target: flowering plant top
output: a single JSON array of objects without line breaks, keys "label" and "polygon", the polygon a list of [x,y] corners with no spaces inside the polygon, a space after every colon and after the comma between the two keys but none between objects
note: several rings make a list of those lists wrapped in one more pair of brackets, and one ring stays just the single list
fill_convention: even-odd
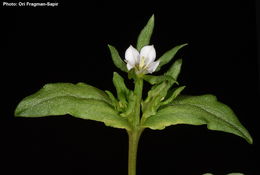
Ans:
[{"label": "flowering plant top", "polygon": [[[169,50],[156,59],[156,52],[154,46],[150,44],[150,40],[154,26],[154,16],[152,16],[146,25],[139,34],[137,41],[136,49],[131,45],[125,52],[124,60],[114,46],[108,45],[110,50],[112,59],[116,67],[128,74],[128,78],[134,82],[134,89],[129,89],[126,85],[122,76],[115,72],[112,80],[117,92],[116,95],[107,90],[103,91],[85,83],[72,84],[70,83],[57,83],[47,84],[37,92],[23,99],[18,105],[15,111],[16,117],[41,117],[70,114],[74,117],[102,122],[111,127],[125,129],[129,137],[129,146],[128,175],[136,175],[136,162],[137,150],[139,139],[144,129],[148,128],[156,130],[163,129],[168,126],[180,124],[197,125],[207,125],[207,129],[226,132],[234,134],[244,138],[247,142],[252,143],[252,139],[245,127],[241,124],[233,111],[226,105],[218,101],[215,96],[209,94],[197,96],[182,95],[185,86],[180,86],[177,80],[181,70],[182,63],[182,59],[176,59],[172,64],[168,71],[160,75],[150,75],[155,72],[160,71],[161,67],[168,63],[171,63],[177,52],[187,44],[179,45]],[[152,86],[143,100],[143,85],[144,81]]]}]

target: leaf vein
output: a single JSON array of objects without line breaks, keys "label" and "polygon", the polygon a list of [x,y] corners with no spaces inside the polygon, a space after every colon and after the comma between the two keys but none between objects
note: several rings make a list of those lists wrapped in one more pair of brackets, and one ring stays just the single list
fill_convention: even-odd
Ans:
[{"label": "leaf vein", "polygon": [[[232,127],[240,132],[240,134],[241,134],[246,138],[248,137],[242,132],[240,128],[235,125],[234,125],[227,120],[223,119],[224,118],[219,117],[216,115],[210,112],[211,111],[205,108],[201,107],[201,105],[191,104],[170,104],[170,106],[179,105],[184,105],[191,106],[195,107],[194,106],[198,108],[203,110],[216,118],[221,121],[223,121]],[[217,111],[216,109],[215,111]]]}]

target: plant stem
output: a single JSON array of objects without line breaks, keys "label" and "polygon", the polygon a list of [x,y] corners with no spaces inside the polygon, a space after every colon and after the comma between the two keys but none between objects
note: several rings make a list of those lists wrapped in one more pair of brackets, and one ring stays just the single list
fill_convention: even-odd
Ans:
[{"label": "plant stem", "polygon": [[129,145],[128,162],[128,175],[136,175],[136,166],[137,158],[138,144],[141,133],[140,131],[133,131],[135,132],[130,132],[128,133],[129,137]]},{"label": "plant stem", "polygon": [[134,114],[133,115],[133,130],[139,129],[140,120],[141,106],[142,97],[143,83],[143,79],[141,78],[136,78],[135,81],[135,85],[134,94],[135,94],[137,98],[136,98]]},{"label": "plant stem", "polygon": [[141,106],[142,97],[143,83],[143,79],[138,77],[135,80],[135,86],[134,93],[136,96],[135,109],[133,115],[132,130],[130,131],[128,131],[129,140],[129,144],[128,163],[128,175],[136,175],[136,167],[137,157],[138,145],[141,134],[143,130],[140,126],[140,122]]}]

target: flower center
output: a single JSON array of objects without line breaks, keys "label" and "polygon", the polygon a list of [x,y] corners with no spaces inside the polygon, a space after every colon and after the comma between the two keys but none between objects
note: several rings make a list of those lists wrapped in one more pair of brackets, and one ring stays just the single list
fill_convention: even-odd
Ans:
[{"label": "flower center", "polygon": [[140,58],[139,69],[145,69],[146,65],[145,64],[145,57],[141,56],[143,57]]}]

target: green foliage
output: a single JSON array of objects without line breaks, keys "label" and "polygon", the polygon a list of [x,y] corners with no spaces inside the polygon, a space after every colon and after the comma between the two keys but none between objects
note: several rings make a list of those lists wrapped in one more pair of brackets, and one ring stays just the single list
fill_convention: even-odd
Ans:
[{"label": "green foliage", "polygon": [[170,76],[174,79],[177,80],[177,79],[179,75],[181,70],[182,60],[183,59],[179,59],[177,60],[176,60],[172,66],[170,68],[165,74]]},{"label": "green foliage", "polygon": [[203,95],[201,96],[180,96],[175,99],[172,103],[161,107],[156,114],[150,117],[143,123],[143,127],[147,127],[153,129],[163,129],[168,126],[172,125],[181,124],[200,125],[207,124],[208,129],[213,130],[222,131],[235,134],[245,139],[250,143],[252,143],[252,139],[248,132],[241,124],[237,118],[232,110],[227,106],[217,101],[216,97],[212,95]]},{"label": "green foliage", "polygon": [[128,102],[126,110],[120,114],[120,116],[125,117],[131,122],[133,119],[133,114],[135,110],[137,103],[137,98],[139,97],[135,96],[137,95],[132,92],[134,91],[130,91],[128,98]]},{"label": "green foliage", "polygon": [[118,52],[114,46],[110,45],[108,45],[111,55],[113,62],[117,68],[119,68],[121,71],[126,72],[128,71],[125,63],[121,58]]},{"label": "green foliage", "polygon": [[[128,71],[126,64],[120,56],[115,47],[108,45],[113,62],[117,68],[124,72],[128,72],[128,78],[134,80],[135,86],[133,90],[127,88],[124,80],[122,76],[115,72],[113,78],[113,83],[116,89],[116,97],[108,90],[104,92],[92,86],[82,83],[75,84],[67,83],[59,83],[47,84],[37,92],[23,99],[18,105],[15,111],[15,116],[22,117],[38,117],[62,115],[68,114],[78,118],[104,122],[105,125],[117,128],[126,129],[129,136],[129,175],[135,175],[135,165],[138,142],[140,135],[145,128],[156,129],[163,129],[168,126],[180,124],[197,125],[207,125],[208,129],[230,133],[237,135],[245,139],[249,143],[253,142],[251,136],[239,121],[233,111],[226,105],[217,101],[216,97],[212,95],[190,96],[180,95],[186,86],[178,86],[177,79],[180,73],[182,64],[182,59],[177,59],[172,65],[166,73],[159,75],[152,75],[136,74],[135,68]],[[137,49],[139,50],[150,43],[150,39],[154,28],[154,16],[152,16],[140,33],[137,40]],[[159,71],[163,65],[169,63],[180,49],[188,44],[182,44],[171,49],[164,54],[159,58],[160,63],[156,70]],[[143,80],[147,82],[152,86],[144,100],[143,99]],[[241,175],[238,173],[232,173],[228,175]]]},{"label": "green foliage", "polygon": [[189,44],[181,44],[183,45],[179,45],[173,48],[165,53],[159,58],[160,62],[159,66],[157,67],[156,71],[159,71],[163,65],[164,65],[170,62],[174,57],[179,50],[185,46]]},{"label": "green foliage", "polygon": [[149,45],[151,36],[152,36],[154,25],[154,15],[151,16],[153,17],[151,17],[146,25],[141,31],[138,37],[137,42],[137,48],[136,46],[137,50],[139,50],[140,51],[142,47],[146,46],[144,45]]},{"label": "green foliage", "polygon": [[174,99],[179,96],[180,93],[184,90],[185,86],[182,86],[175,88],[171,90],[169,90],[167,94],[169,94],[169,97],[165,99],[167,100],[162,101],[161,105],[166,105],[172,102],[173,102]]},{"label": "green foliage", "polygon": [[68,83],[55,83],[46,85],[40,90],[32,95],[27,97],[20,102],[15,111],[15,115],[21,117],[37,117],[50,116],[70,114],[71,115],[78,118],[93,120],[103,122],[108,126],[119,128],[129,129],[129,125],[127,121],[123,118],[119,116],[117,111],[115,111],[111,105],[111,101],[107,95],[102,91],[92,86],[87,85],[83,83],[79,83],[75,85]]},{"label": "green foliage", "polygon": [[146,81],[152,85],[158,84],[165,81],[170,81],[174,82],[178,83],[177,82],[172,76],[168,75],[155,76],[151,75],[144,75],[144,77],[143,77],[145,81]]},{"label": "green foliage", "polygon": [[111,101],[113,107],[116,108],[117,108],[118,102],[118,101],[113,94],[113,93],[107,90],[105,90],[106,95],[107,94]]},{"label": "green foliage", "polygon": [[[154,85],[148,93],[148,95],[144,102],[142,104],[143,115],[142,116],[142,123],[149,117],[156,114],[160,106],[164,104],[167,104],[177,97],[184,88],[184,87],[176,89],[175,90],[175,91],[171,90],[171,88],[174,84],[178,84],[177,79],[181,69],[181,60],[176,60],[169,70],[164,75],[160,76],[156,76],[146,75],[144,76],[144,80],[148,81],[150,84]],[[169,96],[169,92],[171,94],[169,98],[166,98]]]},{"label": "green foliage", "polygon": [[115,87],[117,92],[117,96],[119,101],[119,109],[120,109],[124,110],[127,106],[127,99],[130,91],[129,91],[124,82],[124,80],[118,73],[114,72],[113,81],[113,83]]},{"label": "green foliage", "polygon": [[[34,117],[38,117],[52,115],[60,115],[69,114],[76,117],[104,122],[106,125],[118,128],[124,128],[128,130],[133,128],[132,118],[135,118],[135,123],[139,123],[136,119],[140,120],[140,116],[135,116],[141,114],[141,128],[162,129],[171,125],[181,124],[200,125],[206,124],[209,129],[227,132],[240,136],[252,144],[252,139],[248,132],[239,121],[232,110],[227,106],[217,101],[215,96],[209,95],[204,95],[195,97],[189,96],[179,96],[186,86],[174,87],[174,85],[178,85],[177,79],[180,73],[182,64],[182,59],[177,59],[166,73],[157,76],[153,75],[137,75],[133,69],[128,71],[125,63],[114,46],[108,45],[110,50],[112,59],[115,65],[121,70],[128,73],[128,78],[140,83],[133,91],[128,89],[125,84],[124,79],[119,74],[115,72],[113,78],[113,83],[117,92],[117,98],[109,91],[104,92],[92,86],[82,83],[75,84],[63,83],[47,84],[40,90],[34,94],[22,100],[17,107],[15,111],[15,116]],[[154,14],[139,34],[137,41],[137,49],[139,50],[144,46],[149,44],[154,26]],[[156,71],[160,70],[162,66],[168,63],[173,59],[177,52],[188,44],[182,44],[171,49],[164,54],[159,58],[160,63]],[[152,86],[148,93],[146,98],[142,101],[142,92],[143,80],[147,81]],[[142,112],[139,111],[140,105]]]},{"label": "green foliage", "polygon": [[165,81],[159,84],[155,85],[154,85],[148,93],[148,95],[144,102],[142,104],[142,109],[143,113],[142,118],[142,123],[149,117],[154,115],[156,114],[159,107],[160,107],[161,103],[164,99],[164,98],[167,94],[167,92],[170,86],[171,82],[167,81]]}]

